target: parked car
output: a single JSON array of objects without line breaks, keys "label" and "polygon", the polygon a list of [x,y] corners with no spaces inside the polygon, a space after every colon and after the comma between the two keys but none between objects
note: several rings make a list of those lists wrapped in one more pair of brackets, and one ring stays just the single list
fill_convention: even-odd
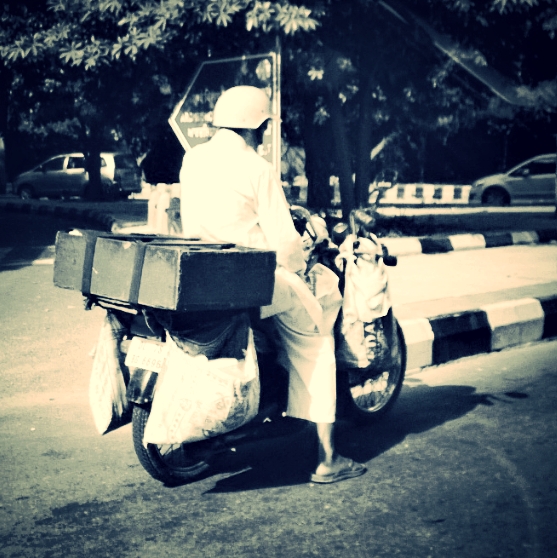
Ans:
[{"label": "parked car", "polygon": [[481,178],[472,183],[469,198],[470,203],[480,203],[499,206],[526,203],[555,203],[556,187],[556,153],[536,156],[523,162],[504,173],[496,174]]},{"label": "parked car", "polygon": [[[31,170],[18,175],[12,185],[12,191],[24,199],[40,197],[85,196],[89,181],[88,174],[85,169],[85,156],[81,153],[73,153],[59,155],[51,158]],[[141,172],[133,156],[125,153],[113,152],[102,152],[101,157],[101,177],[104,196],[108,199],[123,198],[128,196],[132,193],[141,192]]]}]

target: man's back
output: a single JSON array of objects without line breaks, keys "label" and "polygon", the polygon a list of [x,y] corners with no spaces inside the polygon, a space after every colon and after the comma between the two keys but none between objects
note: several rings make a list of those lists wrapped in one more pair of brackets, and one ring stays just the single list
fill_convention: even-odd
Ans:
[{"label": "man's back", "polygon": [[221,129],[210,141],[197,147],[186,154],[180,175],[180,181],[182,186],[181,207],[183,235],[187,237],[200,237],[206,240],[231,242],[239,245],[262,249],[276,250],[279,264],[289,268],[293,266],[288,262],[295,253],[295,270],[300,267],[299,255],[301,240],[294,228],[284,193],[270,164],[249,147],[241,136],[230,130]]}]

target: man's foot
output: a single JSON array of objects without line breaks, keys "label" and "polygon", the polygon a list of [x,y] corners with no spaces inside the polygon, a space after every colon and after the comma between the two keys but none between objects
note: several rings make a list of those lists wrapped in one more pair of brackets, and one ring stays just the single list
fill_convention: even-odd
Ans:
[{"label": "man's foot", "polygon": [[328,484],[338,482],[343,480],[357,477],[365,473],[367,469],[364,465],[357,463],[352,460],[344,458],[338,458],[330,467],[323,464],[319,465],[315,473],[311,475],[311,481],[317,483]]}]

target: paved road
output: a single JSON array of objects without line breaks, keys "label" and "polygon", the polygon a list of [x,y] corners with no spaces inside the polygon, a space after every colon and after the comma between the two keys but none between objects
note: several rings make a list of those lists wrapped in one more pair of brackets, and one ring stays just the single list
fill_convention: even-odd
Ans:
[{"label": "paved road", "polygon": [[[129,426],[102,437],[95,432],[88,404],[88,378],[91,365],[90,350],[94,346],[103,315],[101,311],[84,312],[80,293],[52,287],[52,266],[28,265],[0,270],[0,322],[3,328],[0,345],[0,555],[13,558],[99,557],[148,558],[158,554],[173,557],[353,557],[464,558],[491,557],[544,558],[557,555],[557,407],[557,341],[542,342],[428,369],[407,379],[400,401],[389,418],[378,425],[358,429],[342,424],[337,441],[344,453],[367,463],[369,470],[363,477],[328,487],[307,483],[316,444],[312,437],[302,433],[273,444],[261,444],[223,457],[216,472],[196,484],[167,488],[150,478],[141,468],[133,452]],[[534,258],[526,269],[541,277],[547,258]],[[540,265],[539,275],[529,265]]]},{"label": "paved road", "polygon": [[131,558],[161,555],[172,557],[367,557],[450,558],[505,557],[545,558],[557,552],[556,512],[557,508],[557,426],[555,402],[557,395],[557,341],[541,343],[436,367],[409,378],[392,415],[378,426],[356,429],[344,424],[339,432],[339,444],[344,453],[369,465],[365,476],[330,487],[315,486],[307,482],[315,445],[308,435],[292,436],[274,445],[262,444],[223,457],[215,474],[195,484],[166,488],[149,477],[140,467],[133,452],[129,426],[102,437],[95,432],[88,406],[87,387],[91,361],[88,353],[94,344],[102,313],[82,311],[79,293],[52,288],[50,270],[43,265],[0,272],[0,319],[4,328],[0,343],[0,372],[3,387],[0,399],[0,556],[33,558],[122,556]]}]

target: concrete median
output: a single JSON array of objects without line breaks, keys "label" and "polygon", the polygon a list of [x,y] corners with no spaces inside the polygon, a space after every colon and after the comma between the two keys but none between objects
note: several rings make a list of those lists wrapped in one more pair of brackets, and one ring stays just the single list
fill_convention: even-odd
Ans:
[{"label": "concrete median", "polygon": [[556,295],[540,298],[527,298],[500,302],[486,305],[478,309],[427,318],[405,319],[399,320],[403,333],[407,350],[407,368],[409,372],[428,366],[441,364],[461,358],[496,351],[510,347],[557,336],[557,293]]},{"label": "concrete median", "polygon": [[445,253],[453,251],[477,249],[508,246],[546,243],[557,240],[557,228],[528,231],[496,232],[450,235],[438,235],[415,238],[381,238],[382,243],[388,248],[390,254],[396,256],[419,254],[430,254]]}]

